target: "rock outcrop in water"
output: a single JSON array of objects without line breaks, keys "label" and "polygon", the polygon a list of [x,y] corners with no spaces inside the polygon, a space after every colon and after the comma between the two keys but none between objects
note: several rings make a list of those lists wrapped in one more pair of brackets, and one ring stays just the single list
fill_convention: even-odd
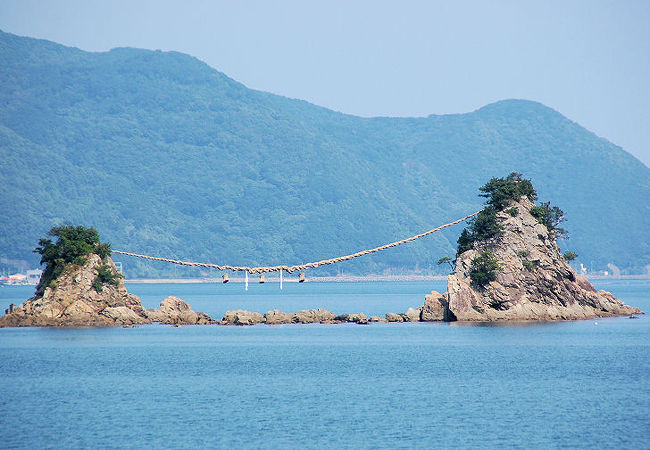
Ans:
[{"label": "rock outcrop in water", "polygon": [[[0,327],[23,327],[27,326],[48,327],[98,327],[131,326],[155,322],[174,325],[205,324],[214,322],[206,314],[194,312],[188,304],[175,297],[169,297],[162,302],[160,309],[144,310],[138,297],[127,292],[122,278],[117,276],[117,271],[110,257],[103,259],[95,254],[90,254],[83,265],[70,264],[58,278],[42,291],[42,295],[37,295],[19,306],[11,306],[0,319]],[[102,283],[99,291],[96,284],[99,267],[109,265],[111,273],[115,276],[115,283]]]},{"label": "rock outcrop in water", "polygon": [[152,322],[156,322],[178,326],[181,325],[202,325],[216,323],[210,316],[202,312],[194,312],[190,305],[177,297],[169,296],[162,301],[159,309],[148,309],[144,311],[145,316]]},{"label": "rock outcrop in water", "polygon": [[[421,319],[425,321],[442,320],[446,321],[551,320],[569,320],[643,313],[637,308],[628,306],[606,291],[597,291],[586,278],[576,274],[563,257],[551,232],[530,213],[534,205],[528,198],[523,197],[517,202],[512,202],[506,211],[497,212],[497,219],[503,227],[503,234],[493,239],[474,242],[472,248],[458,255],[454,272],[448,278],[448,292],[443,295],[434,292],[426,297]],[[499,266],[494,280],[480,286],[472,281],[470,274],[473,259],[489,250]]]},{"label": "rock outcrop in water", "polygon": [[125,326],[149,323],[138,297],[127,292],[122,279],[117,277],[117,284],[103,284],[100,292],[93,286],[98,274],[98,268],[105,264],[109,265],[113,274],[117,273],[115,266],[109,256],[104,262],[97,254],[90,254],[83,265],[68,265],[63,273],[43,291],[42,295],[35,296],[19,306],[7,311],[6,315],[0,318],[0,326],[52,326],[56,327]]},{"label": "rock outcrop in water", "polygon": [[243,310],[230,310],[225,313],[220,323],[222,325],[255,325],[261,323],[265,323],[268,325],[293,324],[310,324],[314,323],[329,324],[354,323],[361,324],[368,324],[368,317],[362,313],[337,315],[325,309],[314,309],[310,310],[303,310],[293,313],[287,313],[277,310],[268,311],[264,316],[259,313]]}]

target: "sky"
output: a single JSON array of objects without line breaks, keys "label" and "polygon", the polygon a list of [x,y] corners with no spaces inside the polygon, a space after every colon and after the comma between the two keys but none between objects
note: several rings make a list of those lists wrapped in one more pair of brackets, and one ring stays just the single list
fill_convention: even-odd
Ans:
[{"label": "sky", "polygon": [[117,46],[180,51],[196,57],[248,87],[300,99],[341,112],[362,116],[418,117],[432,114],[465,113],[502,99],[519,98],[539,101],[624,149],[650,167],[650,1],[640,0],[446,1],[286,1],[194,1],[0,0],[0,29],[15,34],[46,39],[90,51],[106,51]]}]

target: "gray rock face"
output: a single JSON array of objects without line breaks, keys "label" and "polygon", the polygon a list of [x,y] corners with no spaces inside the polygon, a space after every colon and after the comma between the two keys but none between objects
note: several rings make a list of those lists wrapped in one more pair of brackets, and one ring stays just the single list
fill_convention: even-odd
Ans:
[{"label": "gray rock face", "polygon": [[[596,291],[586,279],[579,277],[563,258],[553,236],[549,235],[547,228],[536,220],[529,212],[533,204],[525,197],[510,206],[518,208],[518,214],[514,217],[504,212],[498,213],[498,218],[506,230],[503,236],[492,241],[475,243],[473,248],[458,256],[455,272],[448,277],[448,311],[461,321],[524,320],[566,320],[641,313],[639,309],[626,305],[606,291]],[[472,259],[485,250],[491,250],[502,267],[495,280],[483,287],[472,286],[469,274]],[[436,306],[432,299],[429,304]]]},{"label": "gray rock face", "polygon": [[98,255],[92,254],[86,258],[86,263],[81,266],[70,265],[56,281],[56,287],[47,287],[41,297],[33,297],[0,318],[0,327],[37,326],[70,327],[101,327],[138,325],[149,322],[138,297],[127,292],[122,279],[118,278],[118,285],[104,284],[101,292],[97,292],[92,286],[97,275],[99,266],[106,263],[112,268],[113,273],[118,273],[113,262],[108,256],[104,263]]},{"label": "gray rock face", "polygon": [[240,310],[227,311],[221,322],[222,325],[253,325],[259,323],[265,323],[269,325],[288,324],[333,323],[339,323],[334,313],[323,309],[316,309],[314,310],[303,310],[292,313],[287,313],[277,310],[268,311],[264,316],[256,312]]}]

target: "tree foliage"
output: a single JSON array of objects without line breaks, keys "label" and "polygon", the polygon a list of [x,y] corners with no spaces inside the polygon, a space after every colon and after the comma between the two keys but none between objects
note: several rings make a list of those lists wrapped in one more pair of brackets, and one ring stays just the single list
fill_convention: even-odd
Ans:
[{"label": "tree foliage", "polygon": [[486,203],[497,211],[501,211],[513,201],[518,201],[524,196],[533,201],[537,201],[537,194],[530,180],[522,178],[522,174],[517,172],[513,172],[504,178],[493,178],[487,183],[478,189],[482,192],[479,196],[484,197],[488,199]]},{"label": "tree foliage", "polygon": [[[457,241],[457,257],[464,252],[472,248],[475,242],[488,242],[502,235],[504,230],[497,217],[497,213],[504,210],[512,217],[519,215],[516,207],[505,209],[512,201],[519,201],[523,196],[534,202],[537,198],[537,194],[530,180],[523,179],[521,173],[513,172],[504,178],[493,178],[483,186],[479,188],[480,192],[479,196],[487,198],[485,207],[475,217],[470,220],[468,227],[464,229]],[[564,220],[564,212],[556,206],[550,206],[550,202],[544,202],[537,206],[532,206],[530,212],[538,221],[546,226],[553,239],[560,237],[567,238],[568,234],[566,230],[558,226]]]},{"label": "tree foliage", "polygon": [[498,221],[496,211],[493,207],[487,206],[476,216],[471,219],[467,228],[463,230],[458,240],[457,256],[473,247],[474,242],[482,242],[497,238],[503,234],[504,230],[503,226]]},{"label": "tree foliage", "polygon": [[111,266],[107,264],[103,264],[97,267],[98,272],[93,282],[93,288],[98,292],[102,292],[104,284],[108,284],[116,286],[119,282],[119,278],[123,278],[121,274],[115,272]]},{"label": "tree foliage", "polygon": [[564,259],[569,262],[574,260],[579,256],[577,253],[570,251],[568,251],[563,254]]},{"label": "tree foliage", "polygon": [[473,258],[469,270],[469,275],[473,284],[477,287],[482,287],[492,281],[496,280],[497,273],[501,268],[501,266],[491,251],[487,250]]},{"label": "tree foliage", "polygon": [[568,238],[568,233],[565,229],[557,226],[565,220],[563,211],[558,206],[550,206],[550,202],[545,202],[538,206],[533,206],[530,211],[531,215],[536,218],[539,223],[544,224],[553,238],[561,237],[564,238]]},{"label": "tree foliage", "polygon": [[445,264],[445,263],[449,265],[452,271],[453,270],[455,269],[455,260],[448,256],[444,256],[437,261],[437,265]]}]

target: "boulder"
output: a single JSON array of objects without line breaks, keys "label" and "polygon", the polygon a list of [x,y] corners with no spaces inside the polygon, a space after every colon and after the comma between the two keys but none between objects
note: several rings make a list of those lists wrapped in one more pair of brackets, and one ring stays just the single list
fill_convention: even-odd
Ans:
[{"label": "boulder", "polygon": [[215,323],[207,314],[200,312],[194,312],[191,306],[178,297],[173,296],[169,296],[162,301],[159,309],[147,309],[145,312],[146,317],[152,322],[156,322],[178,326],[183,325],[208,324]]},{"label": "boulder", "polygon": [[385,318],[378,316],[371,316],[368,318],[368,322],[381,322],[385,323],[389,321]]},{"label": "boulder", "polygon": [[334,320],[338,322],[342,322],[362,324],[367,324],[368,320],[366,315],[362,313],[357,313],[355,314],[345,314],[336,316]]},{"label": "boulder", "polygon": [[132,324],[130,325],[149,323],[146,317],[143,317],[135,312],[135,311],[125,306],[120,306],[116,307],[108,307],[101,311],[101,314],[117,322],[125,324]]},{"label": "boulder", "polygon": [[323,309],[317,309],[315,310],[304,310],[294,313],[292,318],[292,322],[297,323],[332,323],[335,319],[335,314],[327,310]]},{"label": "boulder", "polygon": [[411,306],[402,316],[405,322],[419,322],[421,318],[422,307],[416,308],[412,308]]},{"label": "boulder", "polygon": [[390,322],[404,322],[404,318],[402,315],[394,313],[387,313],[385,316],[387,321]]},{"label": "boulder", "polygon": [[271,325],[284,324],[293,323],[293,313],[285,313],[278,310],[269,311],[264,315],[266,324]]},{"label": "boulder", "polygon": [[421,311],[421,321],[450,321],[450,314],[448,306],[447,293],[444,295],[436,291],[432,291],[431,294],[427,294],[425,297],[425,301]]},{"label": "boulder", "polygon": [[253,325],[265,322],[265,318],[260,313],[243,310],[228,310],[224,315],[220,323],[223,325]]}]

